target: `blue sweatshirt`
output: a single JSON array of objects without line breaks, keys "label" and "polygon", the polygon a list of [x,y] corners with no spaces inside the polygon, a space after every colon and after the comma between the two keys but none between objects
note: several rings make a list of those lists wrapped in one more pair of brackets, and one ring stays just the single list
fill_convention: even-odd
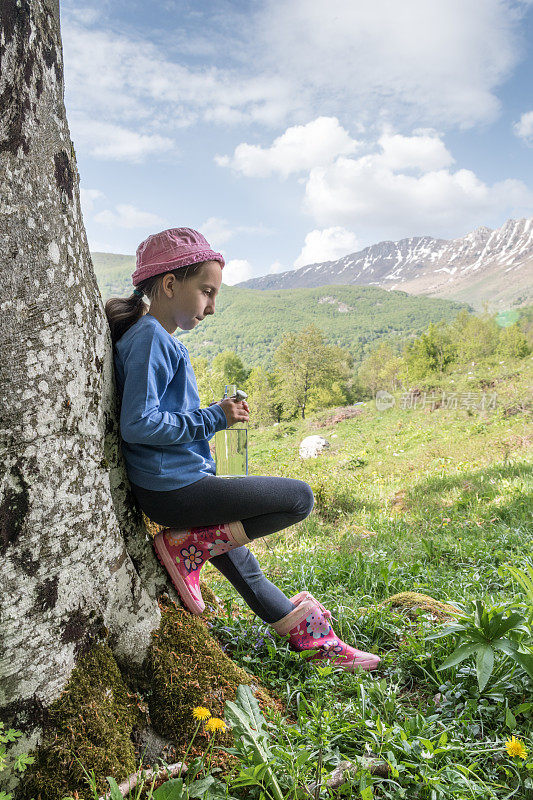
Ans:
[{"label": "blue sweatshirt", "polygon": [[216,472],[208,441],[216,432],[227,427],[227,420],[220,404],[201,409],[196,381],[187,348],[169,333],[153,315],[146,314],[125,332],[115,345],[115,372],[118,392],[122,400],[120,418],[121,445],[130,481],[143,488],[160,491],[168,491],[188,485]]}]

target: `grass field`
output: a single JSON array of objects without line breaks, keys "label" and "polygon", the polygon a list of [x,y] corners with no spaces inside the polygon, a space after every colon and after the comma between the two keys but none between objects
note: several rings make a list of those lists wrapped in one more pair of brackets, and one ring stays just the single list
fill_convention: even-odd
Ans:
[{"label": "grass field", "polygon": [[[381,411],[374,400],[347,409],[332,409],[265,428],[249,428],[250,474],[290,477],[309,482],[316,498],[312,514],[301,523],[257,541],[252,546],[266,574],[290,596],[306,588],[332,612],[335,631],[346,642],[382,656],[377,671],[348,673],[326,662],[311,664],[306,653],[296,653],[249,609],[209,562],[201,574],[221,600],[221,611],[204,615],[205,622],[230,657],[269,691],[270,698],[242,684],[224,705],[224,720],[213,715],[213,696],[188,712],[198,724],[177,758],[188,765],[187,773],[158,785],[144,777],[129,795],[133,800],[317,800],[345,797],[370,800],[533,800],[533,504],[531,454],[533,448],[532,399],[533,358],[473,365],[394,396]],[[60,800],[99,800],[104,776],[85,770],[87,791]],[[299,458],[301,440],[318,433],[330,444],[316,459]],[[180,707],[190,688],[199,687],[197,671],[176,682]],[[0,728],[0,766],[11,733]],[[118,785],[108,777],[112,800],[123,797]],[[230,738],[217,738],[227,723],[233,729]],[[195,742],[201,725],[205,744],[202,751]]]},{"label": "grass field", "polygon": [[[286,476],[306,480],[315,492],[315,509],[304,522],[255,543],[253,548],[267,575],[290,596],[306,588],[333,612],[336,632],[348,642],[383,656],[378,672],[371,674],[317,670],[269,633],[210,564],[205,571],[213,588],[226,604],[226,613],[213,628],[231,656],[287,701],[288,717],[270,719],[270,735],[281,775],[288,775],[304,751],[296,781],[312,777],[319,757],[327,771],[346,758],[357,767],[341,790],[346,796],[366,798],[525,798],[533,796],[533,704],[531,670],[533,599],[507,565],[524,570],[533,563],[531,454],[533,437],[530,415],[532,360],[496,364],[445,377],[445,383],[423,388],[417,398],[397,394],[395,406],[381,412],[369,401],[357,417],[331,423],[332,411],[250,432],[250,474]],[[464,608],[464,632],[432,639],[444,627],[440,610],[422,602],[382,602],[403,592],[415,592]],[[301,460],[297,452],[300,440],[311,434],[323,435],[331,446],[317,459]],[[486,649],[447,669],[438,669],[458,644],[479,643]],[[456,391],[457,407],[430,407],[429,398],[442,399],[442,391]],[[385,776],[372,775],[364,756],[387,764]],[[529,671],[512,657],[513,648],[529,655]],[[501,638],[511,641],[506,653],[498,649]],[[322,785],[316,796],[334,796]]]}]

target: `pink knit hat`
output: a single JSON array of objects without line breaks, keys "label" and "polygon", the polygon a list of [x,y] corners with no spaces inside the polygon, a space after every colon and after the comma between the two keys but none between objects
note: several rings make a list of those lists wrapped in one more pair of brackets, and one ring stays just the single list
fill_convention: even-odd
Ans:
[{"label": "pink knit hat", "polygon": [[223,269],[225,262],[223,256],[219,253],[213,251],[205,238],[198,232],[189,228],[173,228],[151,235],[138,246],[136,256],[136,268],[132,276],[134,287],[147,278],[198,262],[214,260],[218,261]]}]

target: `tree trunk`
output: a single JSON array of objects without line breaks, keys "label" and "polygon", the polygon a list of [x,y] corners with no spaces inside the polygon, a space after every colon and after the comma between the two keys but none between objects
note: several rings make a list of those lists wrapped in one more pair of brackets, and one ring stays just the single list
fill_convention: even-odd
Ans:
[{"label": "tree trunk", "polygon": [[108,641],[118,662],[141,663],[146,655],[152,631],[159,625],[161,615],[156,598],[167,582],[156,562],[140,515],[133,510],[129,486],[119,451],[111,343],[103,306],[92,267],[80,208],[78,175],[63,102],[63,71],[58,0],[2,0],[0,54],[0,273],[2,292],[0,303],[0,382],[2,389],[0,449],[0,718],[9,718],[14,710],[26,733],[25,748],[33,747],[41,739],[43,710],[61,693],[77,660],[102,625],[108,630]]}]

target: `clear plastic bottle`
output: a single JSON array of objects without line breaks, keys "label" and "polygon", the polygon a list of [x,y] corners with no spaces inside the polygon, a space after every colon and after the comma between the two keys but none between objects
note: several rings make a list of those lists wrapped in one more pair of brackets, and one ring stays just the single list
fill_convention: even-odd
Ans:
[{"label": "clear plastic bottle", "polygon": [[[248,431],[245,423],[235,423],[232,427],[219,431],[215,435],[215,453],[216,473],[217,477],[245,477],[248,473]],[[246,399],[247,395],[234,385],[226,385],[223,399],[236,396],[240,399]]]}]

